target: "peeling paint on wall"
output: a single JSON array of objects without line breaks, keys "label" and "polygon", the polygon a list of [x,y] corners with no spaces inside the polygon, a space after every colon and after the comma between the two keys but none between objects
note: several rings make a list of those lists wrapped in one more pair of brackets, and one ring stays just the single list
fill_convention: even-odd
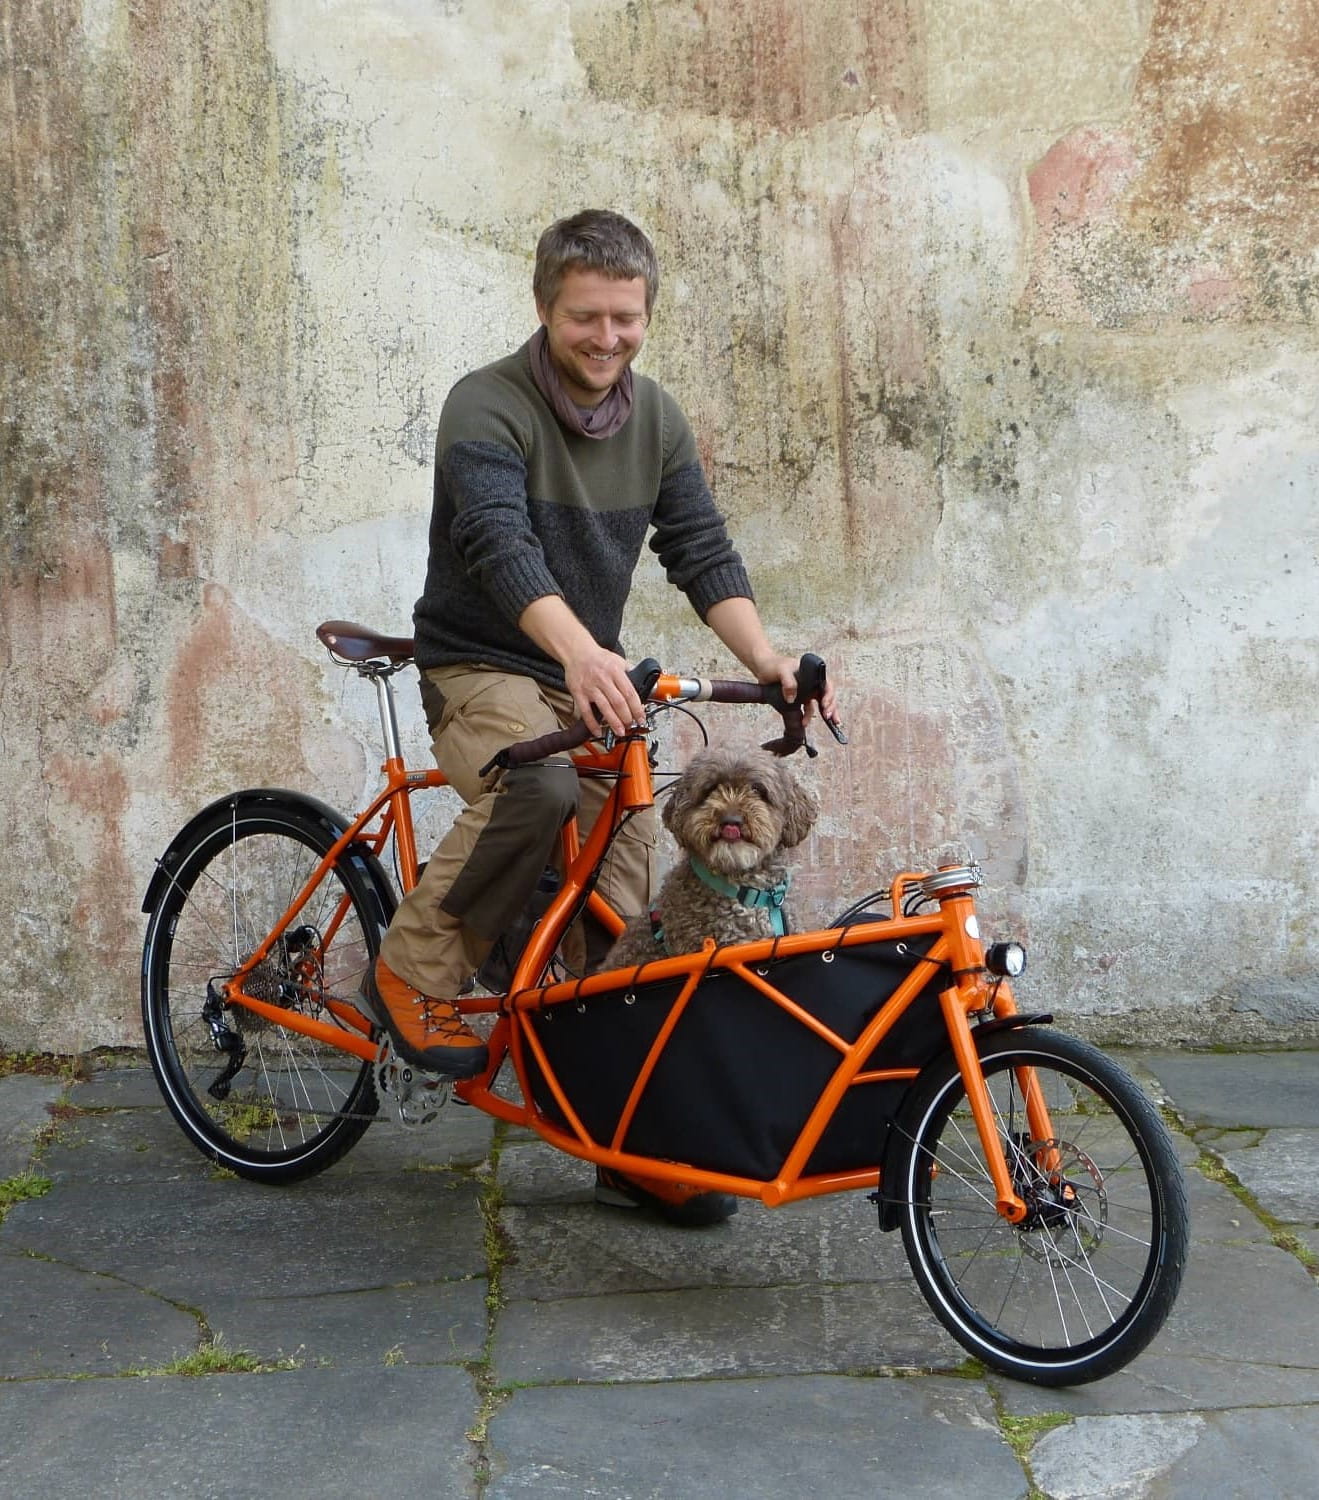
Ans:
[{"label": "peeling paint on wall", "polygon": [[1264,9],[1222,0],[1159,0],[1136,82],[1133,109],[1117,128],[1082,127],[1056,143],[1030,175],[1030,189],[1041,238],[1026,305],[1047,316],[1111,327],[1143,326],[1171,320],[1183,323],[1263,321],[1312,324],[1317,316],[1315,247],[1319,220],[1319,11],[1310,0],[1283,0]]}]

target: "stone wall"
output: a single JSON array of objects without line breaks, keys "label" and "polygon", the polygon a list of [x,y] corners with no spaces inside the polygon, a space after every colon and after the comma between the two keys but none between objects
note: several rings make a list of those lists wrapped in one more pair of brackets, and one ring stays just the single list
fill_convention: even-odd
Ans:
[{"label": "stone wall", "polygon": [[[16,950],[0,1000],[0,1045],[68,1049],[136,1040],[140,901],[155,856],[190,812],[236,785],[289,784],[355,808],[374,779],[373,699],[321,655],[312,628],[333,615],[405,632],[423,571],[433,429],[449,384],[531,332],[530,255],[546,221],[589,204],[619,207],[657,239],[666,279],[643,365],[681,398],[777,639],[824,653],[841,684],[852,746],[814,762],[826,812],[803,856],[802,894],[818,913],[952,848],[985,866],[990,925],[1023,933],[1034,961],[1022,998],[1099,1037],[1304,1040],[1319,1035],[1316,875],[1319,513],[1316,508],[1319,6],[1291,0],[483,0],[8,0],[0,14],[0,207],[5,305],[0,327],[1,837],[12,862],[0,909]],[[629,647],[691,672],[733,666],[648,564],[629,615]],[[751,740],[764,728],[723,710],[717,732]],[[410,691],[408,746],[425,756]]]}]

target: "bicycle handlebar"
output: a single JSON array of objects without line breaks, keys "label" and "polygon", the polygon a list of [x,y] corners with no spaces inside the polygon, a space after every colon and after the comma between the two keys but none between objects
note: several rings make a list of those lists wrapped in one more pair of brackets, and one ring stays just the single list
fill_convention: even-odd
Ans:
[{"label": "bicycle handlebar", "polygon": [[[809,653],[802,655],[796,674],[798,689],[796,698],[788,702],[779,683],[766,684],[727,680],[681,680],[679,692],[658,698],[653,697],[662,675],[659,663],[649,657],[627,671],[629,679],[643,702],[703,701],[731,703],[762,703],[770,705],[783,717],[784,734],[761,747],[780,757],[804,748],[810,757],[818,753],[805,737],[805,704],[820,701],[826,688],[826,665],[819,656]],[[484,777],[496,768],[508,770],[573,750],[596,737],[581,719],[567,728],[505,747],[482,767],[479,774]],[[839,744],[849,743],[838,720],[822,717],[822,721]]]}]

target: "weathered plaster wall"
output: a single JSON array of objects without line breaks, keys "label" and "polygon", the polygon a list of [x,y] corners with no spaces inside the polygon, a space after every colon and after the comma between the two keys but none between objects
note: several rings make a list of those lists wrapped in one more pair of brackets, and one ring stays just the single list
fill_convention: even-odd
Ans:
[{"label": "weathered plaster wall", "polygon": [[[0,834],[12,860],[0,907],[17,952],[0,1000],[0,1044],[68,1048],[135,1039],[140,896],[155,854],[189,812],[235,784],[292,783],[355,806],[372,778],[371,700],[321,662],[311,628],[333,614],[405,630],[422,572],[433,425],[451,381],[530,332],[530,255],[544,222],[588,203],[621,207],[655,234],[667,277],[644,364],[683,399],[778,638],[822,650],[843,682],[853,747],[816,762],[826,809],[801,885],[821,910],[952,844],[985,864],[989,911],[1024,928],[1036,956],[1030,995],[1096,1035],[1301,1037],[1319,1034],[1319,939],[1315,929],[1317,456],[1315,303],[1319,10],[1312,0],[740,0],[6,0],[0,11],[0,214],[5,302],[1,330]],[[649,567],[629,617],[631,646],[692,669],[730,665]]]}]

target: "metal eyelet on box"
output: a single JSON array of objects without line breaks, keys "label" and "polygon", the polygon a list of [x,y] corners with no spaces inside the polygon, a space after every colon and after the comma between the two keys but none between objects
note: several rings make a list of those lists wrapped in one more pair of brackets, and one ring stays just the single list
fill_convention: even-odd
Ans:
[{"label": "metal eyelet on box", "polygon": [[896,953],[901,956],[908,956],[909,952],[908,945],[904,942],[898,942],[896,945]]},{"label": "metal eyelet on box", "polygon": [[835,955],[834,950],[826,950],[821,953],[821,961],[827,964],[833,962]]},{"label": "metal eyelet on box", "polygon": [[625,1005],[631,1006],[636,1003],[636,995],[632,992],[626,992],[623,998]]},{"label": "metal eyelet on box", "polygon": [[585,1014],[587,1010],[586,1002],[580,1000],[576,1005],[575,1009],[580,1014]]},{"label": "metal eyelet on box", "polygon": [[756,974],[761,977],[766,977],[770,971],[768,965],[764,966],[758,966],[754,969]]}]

